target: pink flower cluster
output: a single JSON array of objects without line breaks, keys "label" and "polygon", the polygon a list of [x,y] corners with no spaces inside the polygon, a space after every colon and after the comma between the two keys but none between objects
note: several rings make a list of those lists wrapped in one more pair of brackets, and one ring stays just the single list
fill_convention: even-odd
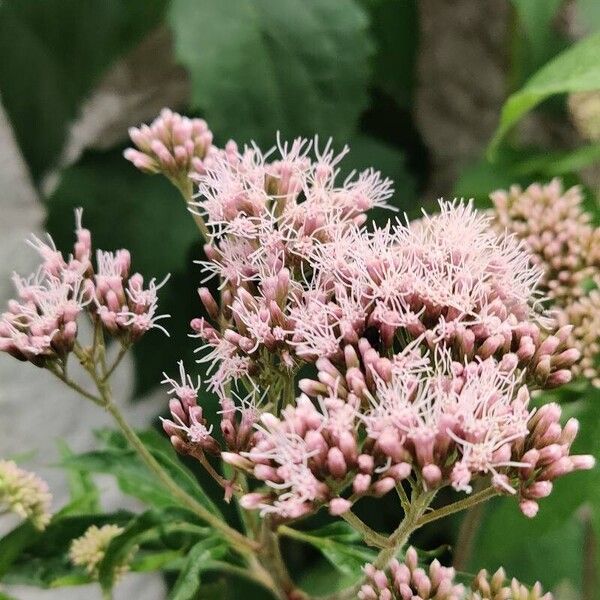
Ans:
[{"label": "pink flower cluster", "polygon": [[[524,512],[532,517],[557,476],[594,464],[590,457],[569,457],[569,449],[577,427],[574,421],[561,428],[555,408],[535,411],[529,407],[529,388],[553,388],[569,381],[580,352],[572,346],[572,326],[559,327],[544,309],[544,299],[538,288],[544,276],[521,239],[493,228],[493,216],[476,211],[470,203],[440,201],[440,213],[411,222],[397,221],[382,228],[365,226],[367,209],[385,205],[393,191],[390,182],[371,169],[340,179],[341,161],[348,148],[336,155],[331,145],[297,139],[264,153],[254,145],[240,149],[231,141],[222,151],[211,146],[210,155],[192,175],[199,191],[191,207],[208,227],[203,284],[215,276],[220,293],[219,300],[205,286],[198,290],[207,315],[192,322],[193,333],[204,342],[200,362],[208,363],[208,387],[220,395],[222,429],[225,445],[224,460],[252,474],[264,486],[242,498],[243,505],[295,519],[326,504],[334,515],[345,512],[363,494],[382,495],[410,475],[430,490],[446,485],[470,493],[473,478],[488,477],[497,489],[518,495]],[[194,397],[191,403],[179,397],[171,403],[172,419],[164,424],[178,451],[193,453],[215,442]],[[304,394],[294,401],[293,383],[300,367],[316,364],[318,378],[299,382]],[[175,116],[164,132],[147,129],[148,140],[174,138]],[[229,391],[234,383],[251,394],[238,404]],[[255,388],[264,391],[265,403],[258,411]]]},{"label": "pink flower cluster", "polygon": [[531,600],[552,600],[553,596],[549,593],[544,594],[541,586],[538,582],[530,590],[514,578],[508,583],[504,570],[500,569],[490,577],[485,570],[480,571],[472,582],[469,591],[464,586],[455,582],[456,573],[453,568],[444,567],[435,559],[427,568],[419,566],[419,558],[415,549],[411,547],[407,551],[403,561],[392,560],[385,572],[369,564],[363,567],[367,580],[358,593],[359,600]]},{"label": "pink flower cluster", "polygon": [[260,508],[263,513],[274,512],[285,518],[296,518],[326,504],[334,515],[343,513],[358,499],[366,495],[382,496],[412,474],[429,490],[451,484],[457,491],[470,492],[472,479],[490,476],[492,485],[503,493],[518,495],[522,511],[532,518],[538,511],[538,500],[551,493],[553,480],[574,470],[591,468],[595,462],[591,456],[570,456],[569,451],[578,429],[577,421],[571,418],[563,428],[560,424],[560,407],[552,403],[536,411],[529,408],[529,393],[517,368],[518,357],[509,353],[499,362],[492,358],[464,363],[453,361],[447,350],[430,357],[420,353],[416,342],[391,358],[381,357],[364,338],[358,342],[359,354],[350,344],[344,348],[345,368],[338,368],[327,358],[317,360],[318,380],[301,380],[299,385],[306,394],[283,410],[280,417],[268,412],[263,413],[249,451],[223,454],[224,460],[251,473],[257,479],[265,483],[268,491],[249,494],[242,501],[246,507]]},{"label": "pink flower cluster", "polygon": [[[308,209],[300,225],[289,226],[285,210],[279,217],[264,208],[268,194],[260,191],[261,209],[254,208],[254,217],[247,216],[248,205],[242,203],[231,223],[220,216],[219,233],[207,249],[206,271],[220,275],[223,312],[228,326],[220,333],[201,319],[192,324],[209,348],[208,359],[216,366],[211,384],[216,390],[232,378],[272,370],[293,370],[299,364],[323,356],[339,361],[344,344],[354,344],[370,331],[378,337],[381,348],[394,349],[399,342],[420,338],[423,346],[433,350],[443,344],[459,359],[488,358],[510,352],[517,356],[520,368],[526,368],[529,382],[541,387],[553,387],[570,381],[572,364],[579,358],[579,352],[568,344],[571,328],[557,329],[549,317],[543,314],[536,287],[541,273],[532,265],[523,246],[510,236],[498,236],[490,226],[490,219],[466,204],[440,203],[441,213],[407,225],[399,223],[369,232],[357,224],[364,215],[349,213],[341,207],[319,214],[333,200],[345,196],[333,188],[321,193],[318,208],[306,207],[315,191],[304,190],[305,203],[293,206],[293,215]],[[229,192],[206,199],[209,226],[217,226],[214,205],[223,206],[233,198],[249,202],[242,192]],[[200,293],[209,315],[215,316],[217,303],[204,288]],[[226,177],[219,171],[205,176],[220,181]],[[306,226],[310,218],[320,218],[316,228]],[[264,164],[257,180],[266,179]],[[257,202],[255,185],[252,201]]]},{"label": "pink flower cluster", "polygon": [[157,291],[162,286],[151,279],[146,288],[141,274],[130,275],[130,256],[127,250],[112,252],[97,251],[95,267],[93,263],[91,233],[81,225],[82,210],[76,210],[76,242],[72,253],[66,257],[57,249],[50,235],[46,241],[33,236],[29,243],[40,255],[42,263],[38,270],[28,277],[12,276],[19,297],[9,301],[7,309],[0,317],[0,349],[21,360],[29,361],[39,366],[46,366],[48,360],[64,359],[73,348],[78,334],[77,317],[86,311],[94,321],[100,321],[108,333],[117,337],[126,345],[135,341],[151,328],[156,327],[166,332],[157,322],[166,315],[157,315]]}]

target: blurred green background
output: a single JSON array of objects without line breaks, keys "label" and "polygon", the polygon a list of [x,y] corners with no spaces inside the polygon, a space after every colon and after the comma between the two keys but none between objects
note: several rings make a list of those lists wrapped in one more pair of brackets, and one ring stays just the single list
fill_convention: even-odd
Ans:
[{"label": "blurred green background", "polygon": [[[279,130],[284,138],[302,135],[334,136],[336,145],[351,144],[348,169],[374,166],[395,181],[395,206],[411,215],[433,205],[437,197],[470,196],[485,207],[490,190],[563,176],[567,184],[583,184],[588,205],[598,220],[599,156],[600,95],[583,125],[571,93],[600,89],[600,2],[596,0],[127,0],[5,0],[0,3],[0,98],[28,175],[44,207],[48,229],[63,249],[72,244],[72,208],[83,205],[86,225],[93,231],[97,245],[107,249],[126,247],[132,251],[135,268],[147,276],[173,275],[162,294],[162,312],[171,314],[171,339],[149,334],[135,349],[135,396],[140,398],[159,383],[162,371],[181,357],[191,366],[194,341],[187,337],[189,319],[201,312],[196,295],[202,249],[193,224],[177,194],[164,180],[142,175],[120,156],[127,143],[127,127],[151,120],[163,106],[206,118],[220,146],[230,138],[271,147]],[[600,519],[600,474],[597,470],[560,481],[534,521],[524,519],[514,503],[501,499],[484,509],[481,533],[461,541],[466,571],[503,566],[526,582],[541,580],[563,598],[597,598],[598,538]],[[584,422],[579,450],[600,454],[600,394],[580,386],[571,386],[559,399]],[[320,554],[294,542],[287,549],[294,573],[317,590],[331,575]],[[435,550],[448,563],[460,523],[459,517],[443,521],[419,534],[418,546]],[[397,521],[396,503],[358,507],[378,529],[392,529]],[[503,126],[490,147],[502,115]],[[245,590],[247,599],[262,597]],[[234,585],[229,597],[240,597]]]}]

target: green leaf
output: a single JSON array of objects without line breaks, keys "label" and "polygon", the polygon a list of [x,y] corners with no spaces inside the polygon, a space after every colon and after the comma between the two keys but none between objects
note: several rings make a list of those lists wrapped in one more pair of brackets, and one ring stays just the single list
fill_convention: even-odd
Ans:
[{"label": "green leaf", "polygon": [[518,71],[519,83],[525,78],[533,73],[567,46],[567,40],[560,36],[554,24],[557,13],[563,3],[562,0],[512,0],[519,23],[523,31],[523,39],[517,56],[513,56],[513,63],[511,67],[514,71]]},{"label": "green leaf", "polygon": [[118,0],[19,0],[18,2],[0,2],[0,90],[3,105],[9,117],[19,144],[35,180],[39,181],[44,172],[56,164],[64,142],[68,123],[75,118],[80,104],[109,66],[118,58],[133,47],[160,22],[167,0],[149,0],[142,2],[126,2]]},{"label": "green leaf", "polygon": [[0,541],[0,580],[8,572],[15,560],[17,560],[25,548],[38,538],[42,534],[28,521],[26,521],[4,536]]},{"label": "green leaf", "polygon": [[490,143],[488,150],[490,157],[495,157],[501,141],[514,124],[524,115],[548,97],[559,94],[600,89],[600,62],[598,58],[600,54],[600,34],[595,34],[581,41],[559,55],[547,64],[528,80],[524,87],[510,96],[503,106],[500,123]]},{"label": "green leaf", "polygon": [[373,550],[368,548],[360,543],[361,539],[359,534],[344,522],[335,522],[320,529],[307,532],[286,528],[281,532],[286,536],[306,543],[316,547],[331,564],[342,573],[348,575],[358,575],[365,563],[370,562],[376,557],[377,553]]},{"label": "green leaf", "polygon": [[[73,468],[67,470],[67,478],[70,494],[70,503],[61,510],[60,515],[72,514],[87,514],[99,512],[99,492],[89,473]],[[75,455],[63,440],[59,440],[58,445],[61,459],[65,460]]]},{"label": "green leaf", "polygon": [[[110,437],[104,434],[105,441],[110,441],[105,450],[93,451],[70,457],[63,461],[64,466],[78,469],[87,473],[106,473],[115,476],[122,491],[141,500],[147,504],[156,508],[161,508],[179,505],[178,501],[160,484],[139,458],[136,453],[123,445],[124,440],[119,433],[113,432]],[[202,489],[189,471],[180,463],[174,451],[170,446],[157,441],[158,433],[141,433],[142,439],[156,460],[166,469],[177,484],[212,512],[219,515],[219,510]]]},{"label": "green leaf", "polygon": [[[211,531],[194,523],[198,520],[188,510],[169,507],[161,510],[151,509],[130,520],[123,532],[111,540],[107,548],[103,559],[99,566],[99,580],[102,587],[107,590],[112,588],[118,567],[132,559],[132,552],[142,544],[159,545],[161,552],[165,547],[172,551],[171,555],[167,557],[157,554],[153,556],[155,567],[171,562],[176,558],[172,552],[184,550],[189,546],[189,538],[193,543],[200,537],[204,537]],[[146,567],[151,566],[147,558]]]},{"label": "green leaf", "polygon": [[262,146],[272,146],[277,129],[281,131],[284,139],[297,135],[333,135],[340,141],[348,140],[366,103],[369,78],[369,57],[372,45],[364,12],[351,0],[226,0],[173,0],[169,13],[174,35],[177,56],[192,76],[192,104],[202,110],[214,131],[219,137],[234,136],[237,141],[255,140]]},{"label": "green leaf", "polygon": [[196,291],[199,273],[192,261],[201,255],[193,252],[194,243],[201,245],[199,234],[178,192],[163,177],[150,177],[139,172],[123,159],[120,151],[89,153],[77,164],[64,172],[60,183],[48,201],[47,227],[59,247],[65,251],[72,251],[73,239],[73,209],[79,206],[84,207],[84,223],[93,233],[94,247],[109,250],[124,247],[132,252],[132,268],[147,277],[161,279],[169,272],[173,276],[159,293],[159,313],[172,315],[162,323],[172,334],[171,339],[156,331],[151,331],[135,344],[133,352],[136,364],[136,393],[141,394],[158,384],[169,361],[185,357],[191,365],[194,345],[187,336],[190,319],[198,314],[199,308]]},{"label": "green leaf", "polygon": [[418,8],[416,0],[361,0],[361,4],[369,16],[373,37],[375,41],[376,51],[373,61],[374,72],[373,77],[374,84],[393,98],[400,107],[410,108],[416,79],[415,74],[415,67],[418,44]]},{"label": "green leaf", "polygon": [[198,542],[189,552],[184,565],[175,584],[174,588],[169,596],[171,600],[194,600],[197,596],[201,583],[200,575],[210,560],[222,556],[224,549],[223,543],[213,538]]}]

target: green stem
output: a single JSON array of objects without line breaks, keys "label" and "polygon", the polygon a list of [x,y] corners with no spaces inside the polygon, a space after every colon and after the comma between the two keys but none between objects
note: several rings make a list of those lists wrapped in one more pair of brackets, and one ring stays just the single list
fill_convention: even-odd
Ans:
[{"label": "green stem", "polygon": [[351,511],[348,511],[340,516],[354,529],[362,535],[364,541],[369,545],[375,546],[381,549],[387,547],[388,543],[388,538],[374,530],[365,523]]},{"label": "green stem", "polygon": [[[191,181],[187,176],[183,180],[171,180],[180,192],[186,204],[186,208],[189,208],[189,204],[193,201],[193,185]],[[194,212],[190,211],[191,214],[205,242],[210,242],[212,236],[211,235],[202,216]]]},{"label": "green stem", "polygon": [[136,450],[142,460],[169,492],[185,506],[194,512],[203,520],[220,532],[231,542],[234,549],[246,554],[256,549],[257,544],[228,525],[180,488],[177,484],[161,466],[147,449],[141,440],[127,422],[119,409],[110,399],[106,399],[105,408],[112,416],[130,445]]},{"label": "green stem", "polygon": [[102,380],[107,381],[119,365],[129,349],[129,345],[122,345],[116,358],[112,365],[108,369],[104,375]]},{"label": "green stem", "polygon": [[259,561],[269,573],[274,583],[277,597],[286,600],[292,596],[298,600],[307,598],[304,594],[298,590],[290,576],[282,556],[279,541],[279,528],[277,532],[272,529],[270,517],[265,517],[262,522],[262,526],[260,535],[261,545],[261,550],[258,556]]},{"label": "green stem", "polygon": [[70,379],[63,373],[53,368],[47,369],[56,377],[62,381],[66,385],[84,397],[90,400],[96,404],[100,406],[104,406],[103,402],[101,398],[90,393],[83,388],[81,386]]},{"label": "green stem", "polygon": [[494,487],[489,487],[468,497],[439,509],[433,511],[420,518],[416,525],[419,528],[426,524],[464,510],[468,509],[488,500],[498,494],[498,491]]},{"label": "green stem", "polygon": [[145,446],[141,440],[127,422],[117,405],[113,402],[110,384],[107,378],[103,337],[101,332],[96,341],[96,345],[93,349],[93,356],[99,358],[101,374],[97,374],[96,363],[89,364],[84,354],[78,355],[84,367],[88,372],[93,380],[101,397],[93,396],[56,371],[52,371],[68,385],[107,410],[111,415],[121,430],[124,436],[150,470],[170,493],[203,520],[222,533],[230,542],[233,548],[241,553],[250,553],[257,548],[257,544],[228,525],[183,490],[179,486],[162,467]]},{"label": "green stem", "polygon": [[436,491],[423,492],[419,495],[414,495],[413,500],[410,505],[409,509],[400,525],[389,538],[387,547],[381,551],[373,563],[376,569],[380,569],[385,568],[391,560],[406,543],[412,532],[420,526],[417,524],[435,496]]}]

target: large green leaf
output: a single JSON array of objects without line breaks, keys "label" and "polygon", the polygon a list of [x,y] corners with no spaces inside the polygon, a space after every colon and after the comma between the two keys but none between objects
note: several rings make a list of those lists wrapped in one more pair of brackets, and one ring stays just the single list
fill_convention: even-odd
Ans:
[{"label": "large green leaf", "polygon": [[278,129],[286,137],[298,135],[332,135],[345,142],[354,130],[359,114],[366,104],[369,79],[369,56],[372,46],[364,13],[353,0],[202,0],[172,0],[170,18],[175,37],[176,54],[191,74],[193,104],[202,110],[218,136],[231,136],[240,142],[254,139],[263,146],[271,145]]},{"label": "large green leaf", "polygon": [[600,34],[595,34],[581,41],[559,55],[532,76],[520,90],[512,94],[504,104],[501,115],[500,123],[490,143],[489,150],[490,155],[494,156],[503,138],[515,123],[525,114],[547,98],[554,95],[572,92],[600,89]]},{"label": "large green leaf", "polygon": [[167,0],[146,0],[142,2],[128,2],[120,0],[20,0],[0,3],[0,90],[3,104],[10,119],[18,141],[34,178],[38,180],[46,170],[54,165],[61,151],[69,122],[75,118],[79,105],[108,66],[142,39],[143,35],[156,26],[162,17]]},{"label": "large green leaf", "polygon": [[107,250],[124,247],[131,251],[133,269],[141,272],[146,278],[155,277],[160,279],[168,273],[172,274],[170,281],[159,291],[159,312],[172,315],[162,323],[171,333],[171,339],[156,331],[151,331],[134,346],[134,355],[136,362],[136,393],[142,393],[159,383],[162,371],[170,369],[179,358],[188,358],[191,365],[194,345],[188,338],[189,320],[200,311],[195,289],[200,278],[192,259],[200,256],[200,237],[191,217],[177,191],[163,178],[144,175],[132,167],[121,155],[120,150],[106,153],[89,153],[76,165],[65,171],[59,185],[49,199],[47,227],[61,249],[71,251],[73,242],[73,208],[80,206],[84,208],[84,223],[92,232],[95,247]]}]

